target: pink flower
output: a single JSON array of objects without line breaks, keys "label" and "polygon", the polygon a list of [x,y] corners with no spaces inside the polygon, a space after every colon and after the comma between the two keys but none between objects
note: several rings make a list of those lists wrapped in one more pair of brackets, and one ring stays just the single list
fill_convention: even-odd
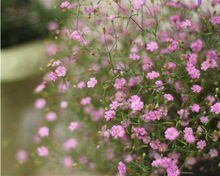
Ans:
[{"label": "pink flower", "polygon": [[208,95],[207,98],[207,100],[213,103],[215,100],[216,99],[212,96]]},{"label": "pink flower", "polygon": [[187,19],[181,23],[181,27],[186,29],[191,26],[191,24],[190,20]]},{"label": "pink flower", "polygon": [[139,111],[143,109],[144,105],[144,104],[141,100],[141,98],[136,95],[134,95],[130,98],[132,99],[128,99],[131,101],[131,109],[135,111]]},{"label": "pink flower", "polygon": [[217,116],[220,112],[220,102],[215,103],[212,107],[211,105],[211,112],[214,112]]},{"label": "pink flower", "polygon": [[55,61],[53,61],[52,65],[53,67],[57,66],[61,64],[61,61],[59,60]]},{"label": "pink flower", "polygon": [[54,82],[56,81],[57,77],[56,78],[56,73],[55,73],[51,71],[49,75],[50,80]]},{"label": "pink flower", "polygon": [[201,149],[202,150],[206,145],[206,144],[205,140],[201,140],[197,142],[197,149]]},{"label": "pink flower", "polygon": [[108,20],[111,21],[112,21],[116,18],[115,17],[114,15],[110,15],[109,17],[108,15]]},{"label": "pink flower", "polygon": [[120,105],[121,104],[117,102],[119,101],[113,101],[110,105],[111,109],[110,107],[111,110],[116,110]]},{"label": "pink flower", "polygon": [[185,134],[184,137],[184,138],[186,141],[186,142],[190,143],[194,143],[195,141],[195,137],[193,135],[189,135]]},{"label": "pink flower", "polygon": [[56,72],[58,77],[61,77],[66,75],[66,68],[64,66],[61,66],[57,67],[58,68],[54,71]]},{"label": "pink flower", "polygon": [[44,108],[46,104],[46,100],[44,98],[40,98],[36,100],[35,103],[35,107],[36,109],[40,109]]},{"label": "pink flower", "polygon": [[199,52],[202,48],[203,45],[201,40],[199,39],[197,40],[193,43],[191,43],[190,47],[193,51],[194,52]]},{"label": "pink flower", "polygon": [[50,31],[54,30],[58,28],[58,23],[54,21],[52,21],[47,24],[47,29]]},{"label": "pink flower", "polygon": [[94,77],[90,78],[90,79],[87,83],[87,87],[89,88],[93,88],[97,83],[97,81],[95,77]]},{"label": "pink flower", "polygon": [[158,49],[158,45],[155,41],[151,41],[153,42],[148,43],[146,49],[147,50],[151,51],[152,52]]},{"label": "pink flower", "polygon": [[21,149],[17,151],[16,155],[16,159],[19,163],[23,163],[27,161],[28,159],[28,155],[26,151],[22,149]]},{"label": "pink flower", "polygon": [[52,121],[56,120],[57,118],[57,114],[55,112],[51,111],[47,113],[46,114],[46,120],[51,122]]},{"label": "pink flower", "polygon": [[190,88],[192,89],[194,93],[200,93],[201,90],[201,86],[197,85],[192,85],[194,86]]},{"label": "pink flower", "polygon": [[218,151],[215,149],[210,149],[209,154],[211,158],[217,157],[218,155]]},{"label": "pink flower", "polygon": [[44,146],[39,147],[37,148],[38,154],[40,157],[44,157],[48,155],[48,153],[49,153],[47,148]]},{"label": "pink flower", "polygon": [[125,133],[124,128],[120,125],[114,125],[111,129],[111,134],[115,139],[119,137],[122,137],[120,138],[124,137]]},{"label": "pink flower", "polygon": [[174,97],[170,94],[164,94],[163,97],[169,101],[174,101]]},{"label": "pink flower", "polygon": [[42,82],[42,83],[35,88],[36,93],[38,93],[42,91],[44,89],[47,82],[45,81]]},{"label": "pink flower", "polygon": [[64,8],[69,6],[69,2],[67,1],[63,2],[62,2],[60,6],[60,8]]},{"label": "pink flower", "polygon": [[192,66],[193,67],[188,67],[187,70],[191,77],[192,78],[199,78],[200,76],[200,71],[199,70]]},{"label": "pink flower", "polygon": [[134,0],[132,4],[134,9],[139,10],[142,8],[145,3],[145,0]]},{"label": "pink flower", "polygon": [[195,137],[193,135],[193,131],[191,127],[186,127],[184,131],[185,135],[184,133],[184,139],[189,143],[194,143],[195,141]]},{"label": "pink flower", "polygon": [[127,83],[127,82],[124,78],[118,79],[119,78],[115,79],[115,82],[114,87],[119,90],[125,90]]},{"label": "pink flower", "polygon": [[162,66],[166,69],[168,69],[174,71],[176,67],[176,64],[172,62],[169,62],[165,64]]},{"label": "pink flower", "polygon": [[200,108],[201,107],[197,104],[194,104],[190,106],[192,111],[195,112],[199,112]]},{"label": "pink flower", "polygon": [[202,116],[200,119],[201,122],[204,123],[208,122],[209,118],[208,120],[208,117]]},{"label": "pink flower", "polygon": [[67,108],[68,104],[68,102],[66,101],[62,101],[61,100],[60,107],[64,109]]},{"label": "pink flower", "polygon": [[72,150],[70,149],[75,149],[76,148],[78,144],[76,140],[74,138],[70,138],[66,140],[65,141],[63,144],[63,148],[67,151]]},{"label": "pink flower", "polygon": [[165,138],[172,141],[176,139],[179,135],[178,131],[175,129],[177,128],[171,127],[169,128],[165,131]]},{"label": "pink flower", "polygon": [[206,57],[207,58],[211,60],[218,60],[218,55],[215,50],[208,50],[206,54],[205,53]]},{"label": "pink flower", "polygon": [[159,91],[164,89],[163,82],[160,80],[155,82],[155,86],[153,87],[155,87],[157,92],[159,92]]},{"label": "pink flower", "polygon": [[82,105],[86,105],[90,104],[91,100],[91,97],[85,97],[87,98],[82,98],[81,103]]},{"label": "pink flower", "polygon": [[139,84],[137,83],[141,83],[141,79],[140,76],[136,76],[134,79],[133,77],[129,79],[128,87],[129,85],[129,87],[133,87],[134,86]]},{"label": "pink flower", "polygon": [[114,117],[115,113],[116,112],[112,110],[108,110],[106,111],[105,112],[105,116],[104,116],[106,120],[107,121],[111,121]]},{"label": "pink flower", "polygon": [[69,128],[70,131],[73,131],[79,128],[79,123],[77,122],[71,122],[68,128]]},{"label": "pink flower", "polygon": [[82,89],[86,87],[86,85],[84,81],[82,81],[78,83],[77,86],[78,89]]},{"label": "pink flower", "polygon": [[204,61],[201,65],[201,70],[207,71],[206,70],[211,67],[211,65],[209,61]]},{"label": "pink flower", "polygon": [[209,21],[211,21],[213,25],[220,24],[220,16],[216,16],[214,17]]},{"label": "pink flower", "polygon": [[69,156],[67,157],[65,157],[63,161],[63,163],[64,167],[69,168],[71,168],[74,162],[72,158]]},{"label": "pink flower", "polygon": [[129,59],[136,60],[140,60],[140,56],[135,53],[129,55]]},{"label": "pink flower", "polygon": [[217,127],[220,131],[220,121],[218,121],[217,126]]},{"label": "pink flower", "polygon": [[49,136],[49,128],[47,127],[42,127],[38,130],[38,134],[42,137],[46,137]]},{"label": "pink flower", "polygon": [[127,120],[121,121],[122,127],[125,128],[129,127],[129,126],[131,122],[128,118]]},{"label": "pink flower", "polygon": [[126,174],[126,165],[122,162],[120,161],[118,164],[118,168],[119,174],[124,175]]},{"label": "pink flower", "polygon": [[159,73],[154,71],[148,73],[147,74],[146,78],[150,79],[154,79],[159,77]]}]

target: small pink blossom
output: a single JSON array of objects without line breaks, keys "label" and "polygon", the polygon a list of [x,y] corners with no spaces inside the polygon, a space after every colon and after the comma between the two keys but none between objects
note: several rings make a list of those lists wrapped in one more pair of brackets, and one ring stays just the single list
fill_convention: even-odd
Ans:
[{"label": "small pink blossom", "polygon": [[75,149],[77,146],[78,145],[77,141],[73,138],[68,138],[70,139],[66,139],[63,144],[63,148],[68,151],[72,149]]},{"label": "small pink blossom", "polygon": [[82,81],[78,83],[77,86],[78,89],[82,89],[86,87],[86,85],[84,81]]},{"label": "small pink blossom", "polygon": [[184,131],[185,135],[184,133],[184,138],[186,141],[186,142],[190,143],[194,143],[195,141],[195,137],[193,135],[193,131],[191,127],[186,127]]},{"label": "small pink blossom", "polygon": [[120,175],[125,175],[126,173],[126,165],[124,163],[120,161],[118,164],[118,170]]},{"label": "small pink blossom", "polygon": [[202,116],[200,119],[201,122],[204,123],[208,122],[209,118],[208,120],[208,117]]},{"label": "small pink blossom", "polygon": [[59,60],[55,61],[53,61],[52,65],[53,67],[58,66],[61,64],[61,61]]},{"label": "small pink blossom", "polygon": [[112,110],[109,110],[105,111],[105,113],[104,118],[105,116],[106,121],[111,121],[114,117],[115,113],[116,112]]},{"label": "small pink blossom", "polygon": [[51,122],[56,120],[57,118],[57,114],[55,112],[51,111],[47,113],[46,114],[46,120]]},{"label": "small pink blossom", "polygon": [[151,51],[152,52],[158,49],[159,48],[157,42],[153,41],[149,43],[148,42],[146,49],[147,50]]},{"label": "small pink blossom", "polygon": [[58,23],[54,21],[52,21],[47,24],[47,28],[49,31],[56,30],[58,27]]},{"label": "small pink blossom", "polygon": [[211,112],[214,112],[217,116],[220,112],[220,102],[215,103],[212,107],[211,105]]},{"label": "small pink blossom", "polygon": [[212,96],[208,95],[207,98],[207,100],[213,103],[215,100],[216,99]]},{"label": "small pink blossom", "polygon": [[174,97],[170,94],[164,94],[163,97],[169,101],[174,101]]},{"label": "small pink blossom", "polygon": [[111,21],[112,21],[116,18],[115,17],[114,15],[110,15],[109,17],[108,15],[108,20]]},{"label": "small pink blossom", "polygon": [[49,136],[49,128],[47,127],[40,127],[40,129],[38,131],[39,136],[41,137],[45,137]]},{"label": "small pink blossom", "polygon": [[47,82],[45,81],[42,82],[42,83],[38,85],[35,89],[35,92],[38,93],[42,91],[44,89]]},{"label": "small pink blossom", "polygon": [[129,59],[134,60],[140,60],[140,56],[135,53],[133,53],[129,55]]},{"label": "small pink blossom", "polygon": [[64,109],[67,108],[68,104],[68,102],[66,101],[62,101],[61,100],[60,107]]},{"label": "small pink blossom", "polygon": [[60,6],[60,8],[64,8],[69,6],[69,2],[67,1],[63,2],[62,2]]},{"label": "small pink blossom", "polygon": [[197,142],[197,149],[199,149],[203,150],[203,149],[206,145],[206,144],[205,140],[201,140]]},{"label": "small pink blossom", "polygon": [[17,151],[16,155],[16,159],[19,163],[23,163],[27,161],[28,159],[28,155],[26,151],[22,149],[21,149]]},{"label": "small pink blossom", "polygon": [[131,122],[128,118],[127,120],[121,121],[122,127],[125,128],[129,127],[129,126]]},{"label": "small pink blossom", "polygon": [[159,77],[159,73],[154,71],[148,73],[147,74],[146,78],[150,79],[154,79]]},{"label": "small pink blossom", "polygon": [[190,106],[192,111],[195,112],[199,112],[200,108],[201,107],[197,104],[194,104]]},{"label": "small pink blossom", "polygon": [[66,68],[64,66],[61,66],[57,67],[58,68],[54,71],[56,72],[58,77],[62,77],[66,75]]},{"label": "small pink blossom", "polygon": [[113,101],[110,105],[111,109],[110,107],[111,110],[116,110],[120,105],[121,104],[117,102],[119,101]]},{"label": "small pink blossom", "polygon": [[139,111],[143,109],[144,105],[144,103],[142,102],[140,97],[136,95],[134,95],[130,98],[132,99],[129,99],[131,103],[131,109],[135,111]]},{"label": "small pink blossom", "polygon": [[215,149],[210,149],[209,154],[211,158],[217,157],[218,155],[218,151]]},{"label": "small pink blossom", "polygon": [[44,98],[40,98],[36,100],[35,103],[35,107],[36,109],[40,109],[44,108],[46,104],[46,100]]},{"label": "small pink blossom", "polygon": [[63,163],[64,167],[69,168],[71,168],[74,162],[72,158],[73,157],[67,156],[69,157],[65,157],[63,160]]},{"label": "small pink blossom", "polygon": [[198,39],[193,43],[191,43],[190,48],[191,48],[193,52],[199,52],[202,48],[203,45],[201,40],[199,39]]},{"label": "small pink blossom", "polygon": [[216,16],[214,17],[209,21],[211,21],[213,25],[220,24],[220,16]]},{"label": "small pink blossom", "polygon": [[93,88],[97,83],[97,81],[95,77],[94,77],[90,78],[90,79],[87,83],[87,87],[89,88]]},{"label": "small pink blossom", "polygon": [[187,19],[181,23],[181,27],[186,29],[190,27],[191,25],[191,24],[190,20]]},{"label": "small pink blossom", "polygon": [[82,98],[81,103],[82,105],[86,105],[90,104],[91,100],[91,97],[85,97],[87,98]]},{"label": "small pink blossom", "polygon": [[124,128],[120,125],[114,125],[111,129],[111,134],[115,139],[119,137],[122,137],[120,138],[124,137],[125,133]]},{"label": "small pink blossom", "polygon": [[78,122],[71,122],[68,128],[69,128],[70,131],[73,131],[79,128],[79,126],[80,126]]},{"label": "small pink blossom", "polygon": [[202,89],[201,86],[197,85],[192,85],[194,86],[190,88],[192,89],[194,93],[200,93],[201,89]]},{"label": "small pink blossom", "polygon": [[118,79],[119,78],[115,79],[115,82],[114,87],[119,90],[125,90],[126,86],[127,86],[127,82],[124,78]]},{"label": "small pink blossom", "polygon": [[201,65],[201,70],[207,71],[206,70],[211,67],[211,65],[209,61],[204,61]]},{"label": "small pink blossom", "polygon": [[140,10],[143,6],[145,4],[145,0],[134,0],[132,4],[134,9],[136,10]]},{"label": "small pink blossom", "polygon": [[39,147],[37,148],[38,154],[40,157],[44,157],[48,155],[49,154],[48,149],[44,146]]},{"label": "small pink blossom", "polygon": [[57,77],[56,78],[56,73],[55,73],[51,71],[49,75],[50,80],[54,82],[56,81]]},{"label": "small pink blossom", "polygon": [[177,128],[171,127],[169,128],[165,131],[165,138],[172,141],[176,139],[179,135],[178,131],[175,129]]}]

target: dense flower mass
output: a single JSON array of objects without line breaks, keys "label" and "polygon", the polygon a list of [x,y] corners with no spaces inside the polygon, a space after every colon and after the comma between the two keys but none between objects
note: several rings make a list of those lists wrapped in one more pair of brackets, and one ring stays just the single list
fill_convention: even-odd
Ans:
[{"label": "dense flower mass", "polygon": [[[47,70],[42,82],[36,88],[34,92],[42,97],[37,99],[35,103],[35,108],[43,111],[44,120],[34,135],[38,160],[46,156],[62,162],[63,166],[71,172],[74,167],[96,171],[105,171],[110,175],[147,175],[151,176],[162,175],[175,176],[194,173],[193,167],[200,161],[209,162],[217,168],[219,162],[220,112],[220,74],[219,69],[220,65],[219,52],[220,45],[219,24],[218,0],[204,3],[200,1],[188,4],[184,1],[135,0],[131,1],[120,0],[108,1],[92,1],[88,3],[82,0],[63,2],[56,8],[64,14],[68,14],[70,19],[66,19],[51,32],[57,43],[48,46],[47,50],[49,58],[47,66]],[[16,157],[18,162],[23,163],[27,161],[27,154],[23,151],[19,151]]]}]

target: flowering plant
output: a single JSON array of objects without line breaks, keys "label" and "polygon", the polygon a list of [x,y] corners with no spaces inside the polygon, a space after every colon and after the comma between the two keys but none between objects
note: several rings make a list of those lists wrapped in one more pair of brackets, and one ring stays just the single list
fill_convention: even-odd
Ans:
[{"label": "flowering plant", "polygon": [[79,162],[83,168],[89,168],[98,171],[105,171],[110,174],[126,175],[162,175],[175,176],[186,173],[190,175],[192,166],[201,160],[209,160],[214,163],[216,168],[219,161],[218,155],[220,146],[219,140],[220,132],[220,101],[219,78],[220,18],[216,11],[219,1],[206,2],[212,7],[212,11],[203,8],[197,4],[185,4],[181,2],[165,2],[153,0],[149,2],[143,0],[125,1],[119,0],[90,2],[79,0],[74,3],[62,2],[60,7],[63,12],[71,14],[73,18],[67,20],[66,27],[55,31],[57,45],[48,46],[48,53],[52,58],[48,64],[44,81],[34,90],[44,97],[37,100],[35,104],[36,108],[45,108],[46,122],[38,131],[35,141],[39,142],[36,154],[40,157],[59,156],[58,160],[63,159],[64,167],[71,167]]}]

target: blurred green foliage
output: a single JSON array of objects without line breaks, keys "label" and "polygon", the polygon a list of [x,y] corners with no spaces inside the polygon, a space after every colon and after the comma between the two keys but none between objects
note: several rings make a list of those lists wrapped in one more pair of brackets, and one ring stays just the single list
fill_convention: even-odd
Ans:
[{"label": "blurred green foliage", "polygon": [[[57,18],[61,19],[65,17],[64,13],[61,15],[62,11],[58,8],[54,8],[52,3],[52,7],[48,7],[48,5],[43,3],[38,0],[2,0],[1,3],[2,22],[1,29],[2,33],[1,34],[2,39],[1,42],[1,46],[2,48],[10,46],[27,41],[37,38],[41,38],[47,36],[48,32],[47,27],[48,22],[53,21]],[[50,1],[53,3],[55,1]]]}]

